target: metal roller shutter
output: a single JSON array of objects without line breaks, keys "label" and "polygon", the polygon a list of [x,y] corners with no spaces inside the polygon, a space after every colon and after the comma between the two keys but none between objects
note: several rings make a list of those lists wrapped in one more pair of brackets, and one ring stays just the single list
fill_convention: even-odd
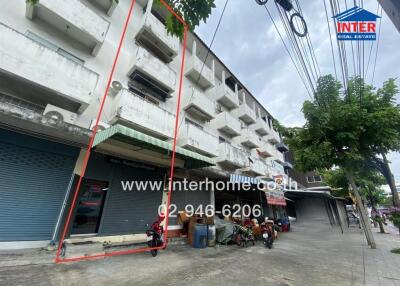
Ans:
[{"label": "metal roller shutter", "polygon": [[144,191],[123,191],[121,181],[143,180],[144,181],[158,181],[163,182],[164,176],[164,172],[158,169],[153,170],[149,170],[124,166],[116,166],[114,170],[114,174],[113,178],[106,201],[103,213],[103,217],[99,232],[102,235],[114,235],[129,234],[144,233],[146,229],[145,224],[151,224],[157,219],[158,213],[158,209],[162,201],[162,185],[160,190],[150,190],[150,188]]},{"label": "metal roller shutter", "polygon": [[57,219],[79,150],[71,147],[60,144],[38,139],[0,129],[0,241],[20,241],[43,240],[51,239]]},{"label": "metal roller shutter", "polygon": [[[189,204],[193,206],[195,211],[199,205],[203,205],[203,210],[204,212],[206,207],[210,202],[210,192],[203,190],[190,191],[188,190],[183,190],[179,191],[177,190],[172,193],[171,204],[175,204],[177,206],[177,210],[176,215],[178,214],[178,211],[185,211],[185,206]],[[177,225],[177,217],[171,217],[169,220],[170,225]]]}]

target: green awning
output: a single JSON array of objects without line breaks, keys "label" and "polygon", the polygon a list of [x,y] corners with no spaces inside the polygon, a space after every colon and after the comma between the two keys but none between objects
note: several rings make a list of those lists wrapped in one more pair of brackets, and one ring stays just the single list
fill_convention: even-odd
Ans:
[{"label": "green awning", "polygon": [[[118,124],[99,132],[98,132],[94,140],[93,148],[108,139],[112,139],[137,146],[142,146],[150,150],[156,151],[163,154],[168,154],[172,156],[173,145],[172,144],[130,128]],[[176,149],[176,157],[184,160],[184,167],[190,169],[205,167],[215,165],[214,160],[200,154],[177,146]]]}]

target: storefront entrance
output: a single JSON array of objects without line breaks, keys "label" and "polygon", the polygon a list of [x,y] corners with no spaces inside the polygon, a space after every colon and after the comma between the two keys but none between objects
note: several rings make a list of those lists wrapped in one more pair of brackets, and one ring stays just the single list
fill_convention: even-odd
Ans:
[{"label": "storefront entrance", "polygon": [[71,233],[72,235],[91,234],[97,234],[104,205],[107,189],[108,191],[108,183],[103,181],[84,179],[82,183],[81,188],[79,194],[79,199]]}]

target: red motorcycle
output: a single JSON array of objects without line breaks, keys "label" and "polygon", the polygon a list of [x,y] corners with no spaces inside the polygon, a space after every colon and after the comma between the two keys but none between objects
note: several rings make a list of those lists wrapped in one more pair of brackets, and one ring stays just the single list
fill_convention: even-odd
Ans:
[{"label": "red motorcycle", "polygon": [[[161,215],[157,219],[146,232],[147,238],[147,243],[150,248],[162,246],[163,244],[163,235],[164,231],[163,230],[163,226],[161,226],[162,221],[164,220],[165,216]],[[154,249],[150,251],[153,257],[157,256],[158,250]],[[149,227],[148,223],[146,226]]]},{"label": "red motorcycle", "polygon": [[274,241],[274,236],[273,221],[269,221],[267,220],[261,224],[261,230],[263,239],[263,243],[267,248],[271,249]]}]

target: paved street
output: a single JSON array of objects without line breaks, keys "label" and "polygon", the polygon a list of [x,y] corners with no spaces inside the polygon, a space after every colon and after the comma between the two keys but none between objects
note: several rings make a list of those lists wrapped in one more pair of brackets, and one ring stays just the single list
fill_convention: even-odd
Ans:
[{"label": "paved street", "polygon": [[[259,245],[242,249],[236,246],[221,246],[199,250],[192,249],[185,246],[172,246],[154,259],[147,253],[108,258],[95,261],[89,261],[59,265],[52,264],[49,255],[35,252],[12,256],[2,255],[0,262],[0,285],[159,285],[400,285],[400,255],[389,253],[392,247],[400,247],[400,240],[397,234],[374,234],[378,244],[378,250],[371,250],[366,247],[363,237],[358,229],[352,228],[350,232],[342,235],[339,230],[325,226],[317,227],[295,226],[292,232],[282,234],[271,251]],[[33,262],[31,265],[17,265]],[[393,227],[392,232],[396,231]]]}]

